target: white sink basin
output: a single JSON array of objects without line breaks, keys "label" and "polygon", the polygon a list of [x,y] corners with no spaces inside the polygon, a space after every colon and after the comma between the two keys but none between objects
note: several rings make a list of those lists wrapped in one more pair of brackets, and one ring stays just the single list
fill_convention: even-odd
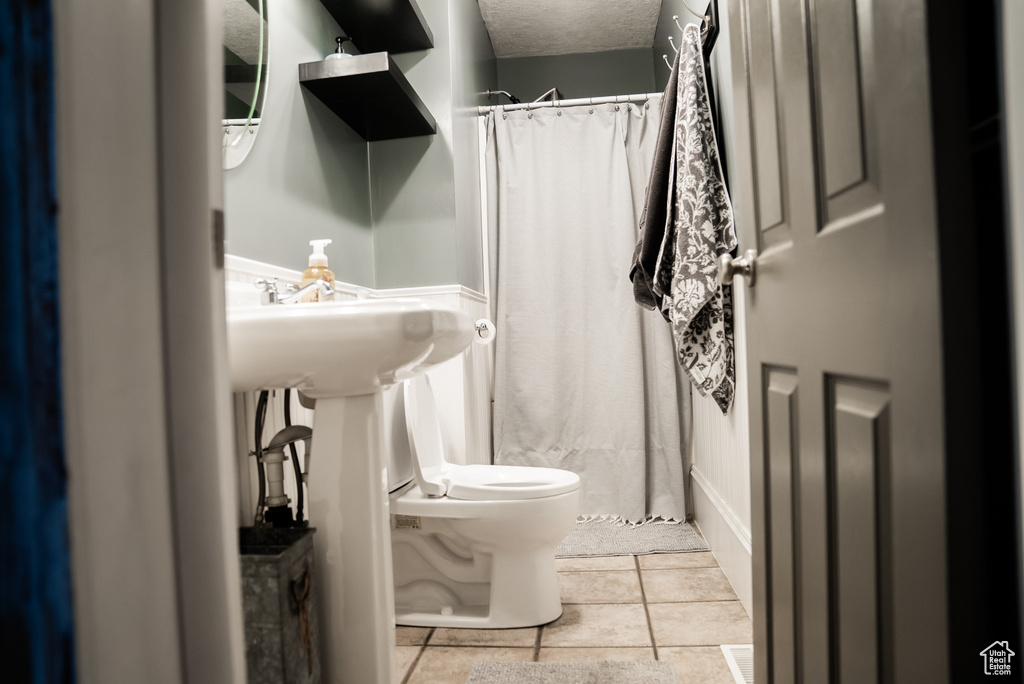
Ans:
[{"label": "white sink basin", "polygon": [[346,397],[373,393],[388,385],[411,377],[462,352],[472,340],[474,329],[471,319],[464,312],[416,299],[387,299],[232,308],[227,311],[227,333],[232,391],[277,388],[297,388],[311,398]]}]

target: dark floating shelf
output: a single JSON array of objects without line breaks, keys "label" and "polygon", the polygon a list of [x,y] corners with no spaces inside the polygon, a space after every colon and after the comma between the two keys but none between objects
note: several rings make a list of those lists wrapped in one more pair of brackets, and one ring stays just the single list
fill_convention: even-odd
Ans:
[{"label": "dark floating shelf", "polygon": [[428,49],[433,47],[433,36],[415,0],[321,0],[322,4],[352,40],[362,53],[387,51],[397,53]]},{"label": "dark floating shelf", "polygon": [[299,78],[301,85],[311,92],[367,141],[373,141],[436,134],[436,121],[386,51],[343,58],[299,64]]}]

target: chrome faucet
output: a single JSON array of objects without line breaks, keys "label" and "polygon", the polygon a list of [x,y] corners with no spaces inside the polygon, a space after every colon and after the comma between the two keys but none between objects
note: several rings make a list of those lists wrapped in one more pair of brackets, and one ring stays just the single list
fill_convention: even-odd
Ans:
[{"label": "chrome faucet", "polygon": [[277,279],[255,278],[254,285],[261,290],[261,304],[265,305],[272,304],[287,304],[301,301],[304,295],[315,290],[319,293],[319,301],[334,301],[335,290],[328,281],[321,279],[297,289],[292,284],[285,284],[283,291],[279,289]]}]

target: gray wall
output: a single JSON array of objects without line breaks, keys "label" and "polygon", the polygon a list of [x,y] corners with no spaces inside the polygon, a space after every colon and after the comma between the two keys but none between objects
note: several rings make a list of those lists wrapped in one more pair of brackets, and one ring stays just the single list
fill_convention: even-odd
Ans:
[{"label": "gray wall", "polygon": [[458,283],[482,292],[478,180],[476,180],[477,154],[476,105],[485,103],[480,93],[496,85],[493,52],[475,0],[434,0],[419,3],[434,36],[434,49],[394,56],[396,61],[437,121],[438,134],[430,136],[369,143],[376,286],[382,288]]},{"label": "gray wall", "polygon": [[335,242],[327,248],[330,266],[340,280],[373,287],[374,283],[369,173],[365,141],[298,83],[298,63],[319,60],[332,51],[339,28],[318,0],[276,0],[268,5],[270,71],[265,114],[255,146],[241,166],[224,173],[225,190],[226,252],[292,269],[306,269],[310,239],[329,238]]},{"label": "gray wall", "polygon": [[497,63],[497,80],[499,89],[512,93],[525,102],[534,100],[553,87],[557,87],[565,99],[654,92],[655,88],[655,76],[650,49],[634,49],[594,53],[501,59]]},{"label": "gray wall", "polygon": [[453,131],[455,142],[456,235],[458,282],[479,292],[484,292],[482,231],[479,162],[480,151],[477,106],[488,103],[488,98],[481,94],[497,88],[497,65],[489,37],[476,0],[453,0],[450,11],[452,34],[458,37],[453,43],[451,53],[453,81]]}]

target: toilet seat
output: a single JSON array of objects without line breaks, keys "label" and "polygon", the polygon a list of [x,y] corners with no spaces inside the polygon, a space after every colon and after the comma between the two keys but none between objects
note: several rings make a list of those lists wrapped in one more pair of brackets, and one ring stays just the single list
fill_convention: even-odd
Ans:
[{"label": "toilet seat", "polygon": [[489,465],[467,465],[463,466],[448,464],[448,468],[443,477],[449,498],[478,501],[485,500],[523,500],[554,496],[578,489],[580,481],[578,475],[568,471],[537,467]]},{"label": "toilet seat", "polygon": [[488,465],[456,465],[444,461],[441,433],[434,397],[427,377],[424,375],[404,382],[404,403],[408,440],[417,482],[421,491],[428,496],[474,501],[526,500],[555,496],[579,489],[580,480],[578,475],[569,471],[539,467]]}]

